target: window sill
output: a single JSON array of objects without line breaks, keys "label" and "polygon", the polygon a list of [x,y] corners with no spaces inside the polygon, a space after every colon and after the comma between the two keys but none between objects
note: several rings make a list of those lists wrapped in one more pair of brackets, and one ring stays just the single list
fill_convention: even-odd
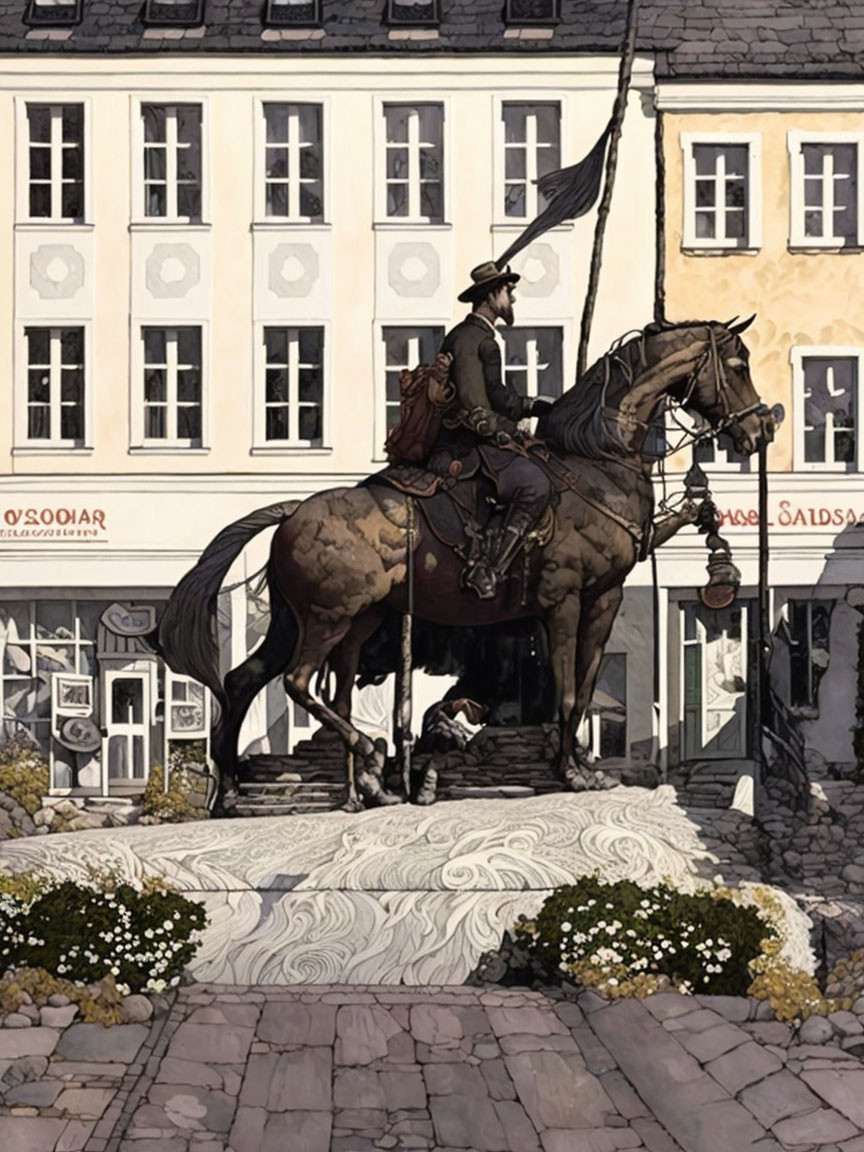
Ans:
[{"label": "window sill", "polygon": [[287,443],[283,446],[265,445],[253,446],[249,451],[249,455],[265,457],[296,456],[300,457],[311,456],[327,456],[332,455],[333,451],[332,447],[317,446]]},{"label": "window sill", "polygon": [[806,243],[790,242],[788,248],[789,254],[815,255],[819,254],[844,255],[860,255],[864,250],[864,245],[855,245],[843,246],[835,243],[815,244],[811,240]]},{"label": "window sill", "polygon": [[333,225],[327,222],[316,222],[294,218],[269,218],[265,220],[253,221],[250,226],[251,232],[258,232],[294,230],[327,232],[332,231]]},{"label": "window sill", "polygon": [[191,222],[166,218],[150,218],[146,220],[134,220],[129,223],[128,228],[130,232],[139,232],[168,230],[175,231],[209,232],[212,228],[211,223]]},{"label": "window sill", "polygon": [[[518,220],[499,220],[492,223],[490,230],[493,234],[498,232],[505,233],[512,233],[516,234],[525,230],[534,218],[526,218]],[[573,231],[575,225],[575,221],[565,221],[545,231],[551,233],[557,232],[561,233]]]},{"label": "window sill", "polygon": [[152,445],[131,446],[128,450],[128,454],[133,456],[168,455],[193,455],[200,456],[209,454],[211,450],[209,447],[194,447],[170,444],[156,446]]},{"label": "window sill", "polygon": [[94,231],[95,227],[93,223],[63,219],[41,218],[37,220],[27,220],[17,221],[14,226],[14,231],[25,233],[31,232],[38,233],[49,231],[57,231],[86,233]]},{"label": "window sill", "polygon": [[397,220],[388,219],[376,221],[373,225],[374,231],[392,231],[396,232],[410,230],[437,231],[441,232],[452,231],[453,225],[445,222],[432,222],[422,219],[413,219],[401,218]]},{"label": "window sill", "polygon": [[92,455],[94,450],[92,446],[79,446],[68,444],[52,444],[50,445],[26,445],[14,446],[11,450],[12,457],[32,457],[55,456],[59,454],[67,454],[79,457]]},{"label": "window sill", "polygon": [[741,256],[757,256],[761,251],[761,247],[740,247],[728,246],[706,247],[690,245],[682,245],[681,251],[683,255],[700,257]]}]

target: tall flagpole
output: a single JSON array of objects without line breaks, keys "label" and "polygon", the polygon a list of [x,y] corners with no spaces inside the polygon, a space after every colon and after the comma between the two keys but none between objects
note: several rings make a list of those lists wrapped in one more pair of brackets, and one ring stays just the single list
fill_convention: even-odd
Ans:
[{"label": "tall flagpole", "polygon": [[598,287],[605,229],[610,209],[616,173],[618,146],[625,113],[636,48],[637,14],[638,0],[628,0],[625,39],[619,68],[618,89],[611,122],[611,136],[606,160],[605,183],[596,223],[587,291],[583,311],[577,365],[577,380],[587,369],[588,346]]}]

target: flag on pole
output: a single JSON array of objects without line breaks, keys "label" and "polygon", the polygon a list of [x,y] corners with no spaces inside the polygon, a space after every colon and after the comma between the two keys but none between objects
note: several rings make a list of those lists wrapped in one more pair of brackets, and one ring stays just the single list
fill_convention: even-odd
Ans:
[{"label": "flag on pole", "polygon": [[597,201],[600,194],[606,151],[613,125],[612,120],[587,156],[577,164],[549,173],[536,181],[538,189],[549,201],[546,207],[526,228],[495,263],[499,270],[506,266],[509,260],[542,234],[565,221],[574,219],[587,213]]}]

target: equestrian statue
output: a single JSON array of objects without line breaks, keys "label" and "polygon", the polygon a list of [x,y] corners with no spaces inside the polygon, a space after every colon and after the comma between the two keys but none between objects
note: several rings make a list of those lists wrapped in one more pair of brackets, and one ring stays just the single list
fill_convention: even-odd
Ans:
[{"label": "equestrian statue", "polygon": [[[406,380],[408,387],[420,380],[439,411],[419,421],[427,433],[424,458],[398,462],[361,483],[262,508],[223,529],[173,592],[159,624],[158,644],[169,667],[208,686],[219,708],[210,747],[218,774],[217,802],[237,777],[240,726],[256,694],[279,675],[290,698],[341,739],[345,748],[349,806],[401,803],[384,785],[385,750],[351,723],[351,696],[363,647],[390,613],[407,613],[434,626],[475,627],[534,617],[546,627],[562,738],[557,769],[563,788],[578,790],[599,784],[577,739],[629,572],[640,558],[700,515],[692,501],[656,522],[652,474],[657,423],[669,407],[700,416],[714,434],[726,434],[740,453],[751,454],[774,437],[773,418],[754,390],[742,333],[750,322],[654,323],[611,349],[555,401],[528,401],[503,383],[494,320],[511,321],[515,274],[481,264],[462,298],[472,303],[473,313],[447,336],[433,371]],[[220,677],[216,625],[216,597],[233,560],[255,534],[275,528],[266,575],[272,614],[264,641],[242,664]],[[336,678],[332,700],[312,694],[315,677],[326,666]],[[520,419],[539,415],[536,437],[518,430]]]}]

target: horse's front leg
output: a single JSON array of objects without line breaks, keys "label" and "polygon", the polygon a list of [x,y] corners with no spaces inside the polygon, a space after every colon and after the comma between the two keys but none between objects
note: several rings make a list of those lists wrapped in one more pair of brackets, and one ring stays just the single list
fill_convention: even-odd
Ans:
[{"label": "horse's front leg", "polygon": [[577,643],[581,610],[579,595],[570,595],[561,601],[547,619],[547,630],[557,698],[557,712],[560,724],[561,744],[557,769],[563,783],[574,790],[582,790],[581,770],[575,755],[575,739],[578,722],[575,711],[576,693],[576,665]]},{"label": "horse's front leg", "polygon": [[[583,606],[577,640],[575,671],[575,689],[572,719],[575,734],[581,724],[590,705],[603,656],[623,595],[623,588],[616,587]],[[603,774],[590,768],[586,750],[579,750],[576,754],[580,769],[582,787],[603,788],[614,786]]]}]

